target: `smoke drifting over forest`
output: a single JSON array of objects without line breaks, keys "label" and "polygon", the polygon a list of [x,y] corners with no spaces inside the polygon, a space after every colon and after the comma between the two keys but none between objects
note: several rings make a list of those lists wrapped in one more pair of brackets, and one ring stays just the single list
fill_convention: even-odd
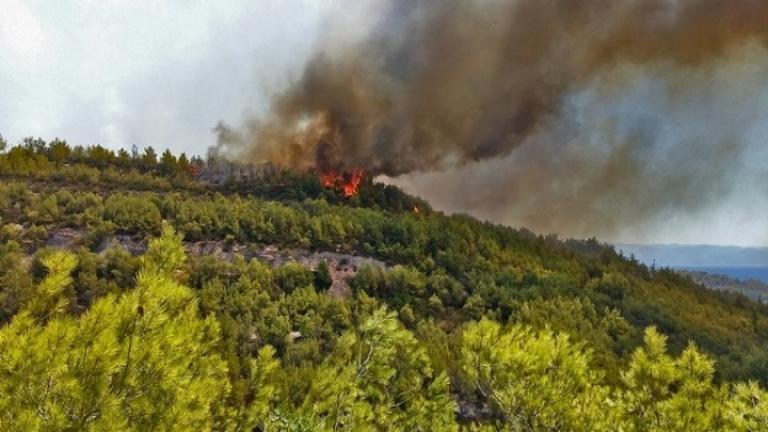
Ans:
[{"label": "smoke drifting over forest", "polygon": [[660,217],[693,215],[724,199],[737,187],[755,188],[755,195],[766,197],[764,169],[744,161],[754,145],[755,125],[765,114],[763,89],[768,83],[765,43],[768,39],[768,2],[753,0],[516,0],[434,1],[394,0],[377,4],[381,18],[363,39],[353,44],[321,43],[296,82],[275,95],[269,112],[238,127],[218,126],[220,153],[258,163],[268,161],[287,167],[343,170],[365,169],[369,174],[386,176],[451,210],[471,210],[483,217],[575,235],[608,234]]}]

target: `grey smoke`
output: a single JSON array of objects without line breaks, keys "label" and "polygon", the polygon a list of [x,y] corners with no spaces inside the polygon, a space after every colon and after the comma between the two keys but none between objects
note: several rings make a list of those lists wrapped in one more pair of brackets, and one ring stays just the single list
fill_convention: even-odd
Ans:
[{"label": "grey smoke", "polygon": [[[309,60],[300,79],[275,96],[269,112],[237,128],[219,127],[219,151],[235,157],[301,169],[364,169],[413,188],[449,210],[468,209],[481,216],[574,235],[613,234],[671,217],[701,214],[745,184],[743,165],[756,143],[745,135],[759,119],[762,90],[765,86],[768,3],[759,1],[671,0],[516,0],[434,1],[394,0],[385,3],[380,21],[361,42],[342,47],[323,43]],[[755,175],[766,175],[758,166],[746,178],[748,188]]]}]

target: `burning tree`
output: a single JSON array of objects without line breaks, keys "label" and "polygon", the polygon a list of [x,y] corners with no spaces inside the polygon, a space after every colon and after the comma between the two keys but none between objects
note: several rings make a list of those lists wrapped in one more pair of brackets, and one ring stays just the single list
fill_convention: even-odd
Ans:
[{"label": "burning tree", "polygon": [[320,173],[320,180],[324,187],[342,192],[345,197],[351,197],[357,194],[359,187],[364,175],[364,170],[360,169],[357,169],[351,172],[342,172],[335,170],[330,170]]}]

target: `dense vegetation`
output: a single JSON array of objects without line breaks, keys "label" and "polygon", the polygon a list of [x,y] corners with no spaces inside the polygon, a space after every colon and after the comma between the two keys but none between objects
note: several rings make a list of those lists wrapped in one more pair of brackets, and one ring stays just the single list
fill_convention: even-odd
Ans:
[{"label": "dense vegetation", "polygon": [[[652,270],[596,241],[564,240],[431,211],[422,201],[368,180],[351,200],[321,186],[315,175],[277,172],[244,181],[230,180],[214,186],[197,181],[189,160],[169,154],[113,152],[100,147],[70,148],[65,142],[28,139],[0,155],[0,321],[0,430],[475,430],[718,430],[755,431],[768,429],[768,394],[759,386],[768,382],[768,309],[737,294],[710,291],[669,270]],[[294,262],[277,267],[237,254],[227,260],[184,252],[195,241],[222,241],[227,247],[264,245],[311,251],[333,251],[379,258],[387,267],[361,267],[349,281],[349,293],[332,293],[328,264],[311,268]],[[124,249],[115,239],[128,239],[145,253]]]}]

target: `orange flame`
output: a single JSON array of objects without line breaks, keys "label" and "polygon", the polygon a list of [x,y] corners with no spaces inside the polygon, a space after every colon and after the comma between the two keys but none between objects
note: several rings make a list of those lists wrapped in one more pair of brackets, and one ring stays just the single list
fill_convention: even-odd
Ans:
[{"label": "orange flame", "polygon": [[352,197],[358,193],[359,186],[363,178],[364,172],[362,169],[358,169],[350,173],[340,173],[336,170],[332,170],[322,173],[319,175],[321,183],[324,187],[341,191],[345,197]]},{"label": "orange flame", "polygon": [[334,171],[330,171],[328,172],[322,173],[319,175],[322,185],[327,188],[334,188],[339,178],[338,172]]}]

